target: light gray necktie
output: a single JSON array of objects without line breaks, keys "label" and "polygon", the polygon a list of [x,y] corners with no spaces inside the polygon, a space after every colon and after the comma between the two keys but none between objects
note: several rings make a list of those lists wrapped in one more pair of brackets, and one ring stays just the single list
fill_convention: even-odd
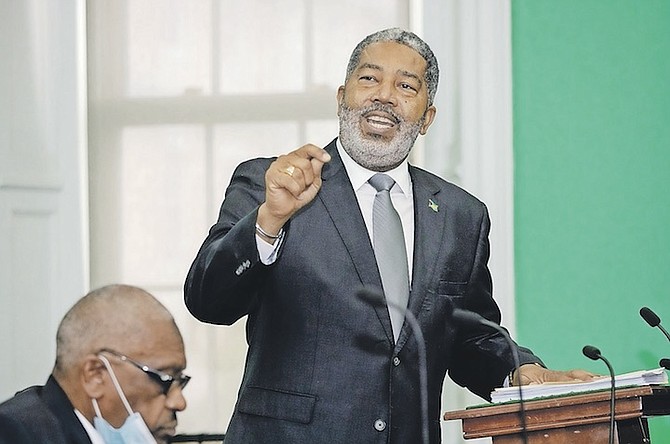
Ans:
[{"label": "light gray necktie", "polygon": [[405,240],[400,218],[392,203],[390,196],[390,190],[396,182],[391,177],[385,174],[379,173],[369,179],[369,183],[377,190],[373,207],[373,245],[377,262],[381,276],[384,293],[387,301],[395,340],[397,341],[404,319],[409,296],[409,278]]}]

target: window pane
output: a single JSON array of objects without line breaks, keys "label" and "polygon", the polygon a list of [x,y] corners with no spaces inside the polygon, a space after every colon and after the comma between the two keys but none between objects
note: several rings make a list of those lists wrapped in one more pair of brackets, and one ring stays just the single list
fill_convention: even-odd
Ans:
[{"label": "window pane", "polygon": [[217,214],[224,195],[225,189],[228,185],[233,172],[237,165],[243,161],[256,157],[271,157],[290,152],[296,149],[300,146],[298,141],[299,127],[296,122],[268,122],[264,123],[240,123],[217,125],[214,131],[214,155],[213,190],[215,210]]},{"label": "window pane", "polygon": [[325,147],[329,143],[337,136],[339,131],[338,120],[334,119],[332,120],[316,120],[307,122],[305,131],[306,137],[306,142],[314,144],[321,147]]},{"label": "window pane", "polygon": [[[219,329],[198,321],[184,308],[182,287],[189,267],[217,214],[234,167],[252,157],[269,157],[289,152],[308,142],[323,147],[337,135],[335,88],[343,82],[347,60],[354,45],[368,33],[390,26],[407,26],[407,0],[389,0],[377,2],[318,0],[87,0],[91,160],[92,252],[92,286],[113,282],[135,283],[157,295],[171,310],[184,335],[189,373],[195,378],[185,394],[190,407],[180,415],[180,433],[224,432],[234,408],[246,354],[245,321]],[[152,100],[134,100],[142,96]]]},{"label": "window pane", "polygon": [[[351,52],[358,42],[368,35],[376,31],[391,27],[408,27],[408,10],[407,1],[389,0],[383,2],[373,1],[347,0],[313,2],[313,46],[314,50],[313,61],[313,83],[318,86],[327,86],[335,88],[344,83],[346,67]],[[333,17],[341,17],[344,10],[356,12],[346,14],[346,19],[334,20]]]},{"label": "window pane", "polygon": [[237,1],[221,0],[220,19],[221,26],[219,43],[221,64],[220,69],[220,87],[223,94],[273,92],[295,92],[304,90],[305,81],[304,16],[303,0],[284,0],[280,1],[254,0]]},{"label": "window pane", "polygon": [[187,1],[169,0],[132,0],[127,2],[128,24],[128,35],[126,40],[128,47],[128,95],[133,96],[165,96],[189,93],[210,94],[211,88],[211,0],[191,0]]},{"label": "window pane", "polygon": [[204,132],[201,126],[166,126],[126,128],[122,135],[120,184],[121,204],[119,219],[121,226],[121,281],[157,285],[171,285],[181,283],[209,225],[205,215],[206,190],[204,168],[205,163]]}]

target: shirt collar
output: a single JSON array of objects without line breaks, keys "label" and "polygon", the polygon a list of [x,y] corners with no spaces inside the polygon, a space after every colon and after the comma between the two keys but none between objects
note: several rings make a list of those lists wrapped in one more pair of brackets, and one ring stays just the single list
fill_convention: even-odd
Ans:
[{"label": "shirt collar", "polygon": [[[363,167],[354,161],[344,149],[338,137],[336,144],[339,155],[348,174],[353,188],[357,192],[376,172]],[[409,164],[406,158],[400,165],[395,168],[384,173],[392,177],[403,193],[407,196],[411,195],[411,181],[408,166]]]},{"label": "shirt collar", "polygon": [[83,426],[90,439],[93,444],[104,444],[104,441],[101,435],[79,410],[73,409],[75,414]]}]

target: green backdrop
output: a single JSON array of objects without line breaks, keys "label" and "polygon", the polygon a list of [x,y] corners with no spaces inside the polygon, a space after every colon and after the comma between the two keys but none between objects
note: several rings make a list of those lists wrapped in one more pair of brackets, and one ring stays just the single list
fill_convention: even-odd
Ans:
[{"label": "green backdrop", "polygon": [[[670,82],[670,0],[512,0],[515,187],[515,248],[517,327],[519,342],[532,348],[551,368],[583,368],[607,374],[606,365],[586,359],[580,351],[586,343],[599,347],[618,373],[657,366],[660,357],[670,357],[670,345],[661,332],[648,326],[638,314],[642,305],[652,308],[670,330]],[[653,442],[670,442],[670,418],[651,419]]]}]

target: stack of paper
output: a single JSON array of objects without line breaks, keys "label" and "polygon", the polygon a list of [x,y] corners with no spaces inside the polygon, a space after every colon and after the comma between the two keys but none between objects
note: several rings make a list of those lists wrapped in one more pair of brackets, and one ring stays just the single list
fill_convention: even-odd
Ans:
[{"label": "stack of paper", "polygon": [[[582,381],[563,383],[548,383],[522,386],[522,395],[524,400],[563,395],[574,393],[602,390],[611,388],[611,378],[608,376],[599,377],[587,382]],[[668,384],[668,376],[664,368],[657,368],[659,369],[636,371],[615,376],[615,387],[622,387],[652,385]],[[492,402],[496,403],[514,401],[519,400],[519,387],[496,388],[491,394]]]}]

